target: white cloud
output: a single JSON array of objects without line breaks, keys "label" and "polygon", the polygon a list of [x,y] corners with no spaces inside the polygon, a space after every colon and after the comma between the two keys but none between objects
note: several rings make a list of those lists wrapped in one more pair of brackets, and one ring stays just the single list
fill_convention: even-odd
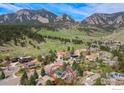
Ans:
[{"label": "white cloud", "polygon": [[63,4],[65,3],[53,4],[50,3],[46,4],[40,4],[40,3],[34,6],[34,3],[33,5],[31,4],[26,3],[24,4],[0,4],[0,8],[3,8],[11,11],[14,12],[21,9],[25,8],[27,9],[44,8],[55,13],[59,14],[63,13],[67,13],[68,14],[74,18],[80,20],[78,19],[82,20],[84,18],[89,16],[94,13],[111,13],[124,11],[124,3],[120,4],[116,3],[111,4],[113,3],[88,3],[84,6],[82,3],[82,7],[80,3],[80,7],[76,7],[72,5],[74,4]]},{"label": "white cloud", "polygon": [[120,4],[116,3],[117,4],[112,3],[114,4],[110,3],[100,4],[96,3],[98,4],[87,4],[87,6],[83,8],[80,9],[85,10],[81,12],[87,12],[88,15],[90,15],[94,13],[111,13],[120,12],[124,12],[124,4]]},{"label": "white cloud", "polygon": [[17,7],[16,5],[8,4],[4,4],[0,3],[0,8],[3,8],[14,12],[18,10],[23,9],[22,7]]},{"label": "white cloud", "polygon": [[117,4],[113,3],[102,3],[104,4],[100,3],[95,3],[97,4],[93,3],[90,3],[85,6],[81,6],[83,7],[76,8],[70,5],[64,4],[55,5],[53,4],[52,6],[57,9],[63,12],[67,13],[74,14],[82,16],[87,17],[94,13],[110,13],[121,12],[122,11],[123,13],[124,9],[124,4],[118,3],[120,4],[116,3]]}]

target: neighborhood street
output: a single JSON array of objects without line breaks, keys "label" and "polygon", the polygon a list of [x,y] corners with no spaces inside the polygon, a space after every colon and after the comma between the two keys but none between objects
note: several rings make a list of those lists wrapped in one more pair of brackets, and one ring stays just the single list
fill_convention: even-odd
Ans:
[{"label": "neighborhood street", "polygon": [[18,70],[18,67],[15,65],[18,63],[12,63],[9,67],[9,69],[6,68],[4,71],[4,73],[5,73],[7,78],[3,80],[0,80],[0,85],[18,85],[19,84],[20,78],[15,75],[15,74]]}]

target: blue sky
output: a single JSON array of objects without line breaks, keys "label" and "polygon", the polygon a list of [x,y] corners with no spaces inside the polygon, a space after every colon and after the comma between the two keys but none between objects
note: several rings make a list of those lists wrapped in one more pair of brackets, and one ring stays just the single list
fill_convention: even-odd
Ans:
[{"label": "blue sky", "polygon": [[73,18],[78,21],[80,21],[94,13],[111,13],[124,11],[124,4],[119,4],[115,3],[117,4],[107,3],[99,3],[101,4],[97,3],[44,3],[46,4],[38,3],[7,3],[9,4],[2,3],[4,4],[0,3],[0,14],[12,13],[17,11],[21,9],[43,9],[43,8],[48,10],[49,11],[53,12],[58,15],[63,14],[63,13],[66,14],[70,15]]}]

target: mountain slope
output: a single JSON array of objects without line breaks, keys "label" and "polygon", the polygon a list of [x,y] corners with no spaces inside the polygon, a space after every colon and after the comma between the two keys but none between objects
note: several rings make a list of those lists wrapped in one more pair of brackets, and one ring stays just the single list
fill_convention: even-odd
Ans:
[{"label": "mountain slope", "polygon": [[110,40],[114,40],[122,42],[124,45],[124,27],[122,27],[118,29],[117,28],[116,32],[113,33],[105,37],[105,39]]},{"label": "mountain slope", "polygon": [[53,13],[43,9],[39,10],[31,10],[23,9],[21,10],[20,10],[15,13],[2,15],[0,17],[0,23],[3,24],[22,24],[35,23],[33,24],[47,23],[54,22],[54,19],[58,16]]},{"label": "mountain slope", "polygon": [[88,17],[84,20],[83,19],[82,24],[93,25],[100,27],[102,27],[106,29],[106,28],[114,30],[115,29],[120,27],[124,25],[124,12],[119,12],[110,14],[100,13],[96,13]]},{"label": "mountain slope", "polygon": [[47,10],[43,9],[37,10],[33,10],[24,9],[20,10],[15,13],[0,15],[0,24],[4,24],[5,26],[5,24],[10,25],[42,25],[46,24],[44,25],[47,26],[58,27],[56,26],[60,27],[57,25],[64,25],[68,26],[70,23],[74,22],[74,19],[73,19],[69,16],[65,14],[60,15],[58,16],[55,14]]}]

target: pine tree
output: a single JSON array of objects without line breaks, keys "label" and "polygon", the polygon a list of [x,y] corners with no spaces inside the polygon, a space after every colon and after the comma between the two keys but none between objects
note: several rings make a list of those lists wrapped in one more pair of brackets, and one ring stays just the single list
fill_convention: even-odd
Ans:
[{"label": "pine tree", "polygon": [[52,81],[48,80],[47,80],[45,84],[48,85],[52,85],[53,84]]},{"label": "pine tree", "polygon": [[74,47],[72,47],[71,52],[72,56],[74,53]]},{"label": "pine tree", "polygon": [[78,66],[77,71],[78,76],[83,76],[83,70],[79,67]]},{"label": "pine tree", "polygon": [[38,55],[37,58],[39,62],[42,62],[43,60],[42,56],[40,55]]},{"label": "pine tree", "polygon": [[76,70],[78,66],[76,62],[74,61],[72,65],[72,69],[75,70]]},{"label": "pine tree", "polygon": [[43,67],[41,70],[41,76],[45,76],[45,71]]},{"label": "pine tree", "polygon": [[27,85],[28,83],[28,77],[26,72],[25,70],[21,78],[20,83],[22,85]]},{"label": "pine tree", "polygon": [[33,76],[35,75],[31,75],[29,81],[29,85],[36,85],[37,83],[35,78],[37,78]]},{"label": "pine tree", "polygon": [[1,71],[0,78],[1,79],[5,79],[5,75],[3,71]]},{"label": "pine tree", "polygon": [[68,46],[67,51],[70,51],[70,46]]},{"label": "pine tree", "polygon": [[101,80],[101,78],[97,78],[95,84],[93,85],[102,85]]},{"label": "pine tree", "polygon": [[39,76],[38,75],[37,71],[35,70],[33,75],[34,77],[34,79],[38,79]]}]

